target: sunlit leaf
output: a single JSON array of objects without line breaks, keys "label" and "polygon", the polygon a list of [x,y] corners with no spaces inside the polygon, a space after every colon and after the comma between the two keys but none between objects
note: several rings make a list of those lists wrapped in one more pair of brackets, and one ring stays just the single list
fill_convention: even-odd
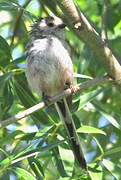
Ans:
[{"label": "sunlit leaf", "polygon": [[120,177],[118,176],[120,175],[115,172],[116,164],[106,159],[103,159],[102,163],[105,167],[116,179],[117,180],[119,180]]},{"label": "sunlit leaf", "polygon": [[101,156],[104,155],[104,151],[103,148],[100,143],[98,139],[93,136],[93,138],[98,146],[100,150],[101,154]]},{"label": "sunlit leaf", "polygon": [[43,168],[40,162],[37,158],[31,157],[27,159],[29,160],[28,161],[31,168],[36,175],[37,178],[41,180],[42,178],[43,180],[44,173]]},{"label": "sunlit leaf", "polygon": [[23,131],[17,130],[16,131],[11,133],[11,134],[8,135],[10,136],[6,136],[0,139],[0,146],[4,145],[11,142],[11,141],[15,140],[15,137],[19,135],[23,135],[25,133]]},{"label": "sunlit leaf", "polygon": [[[82,109],[87,103],[91,101],[98,95],[102,92],[106,90],[108,88],[97,88],[97,89],[83,95],[79,97],[76,97],[78,98],[74,100],[76,104],[77,102],[78,106],[77,105],[76,109],[74,108],[73,112],[75,109],[76,112]],[[79,100],[81,101],[78,101]]]},{"label": "sunlit leaf", "polygon": [[90,126],[83,126],[78,129],[77,130],[78,133],[88,133],[91,134],[89,133],[96,134],[101,134],[106,135],[106,133],[104,131],[94,127]]},{"label": "sunlit leaf", "polygon": [[91,163],[90,165],[89,163],[89,170],[88,171],[91,178],[91,180],[98,180],[96,179],[101,180],[102,180],[103,171],[101,166],[95,163]]},{"label": "sunlit leaf", "polygon": [[53,149],[53,153],[55,161],[58,171],[60,175],[60,176],[64,177],[67,176],[67,172],[65,170],[64,163],[62,159],[60,154],[59,149],[58,147],[57,147]]},{"label": "sunlit leaf", "polygon": [[19,179],[28,180],[28,179],[31,180],[36,180],[36,178],[30,173],[24,169],[16,167],[13,168],[14,171],[17,175]]}]

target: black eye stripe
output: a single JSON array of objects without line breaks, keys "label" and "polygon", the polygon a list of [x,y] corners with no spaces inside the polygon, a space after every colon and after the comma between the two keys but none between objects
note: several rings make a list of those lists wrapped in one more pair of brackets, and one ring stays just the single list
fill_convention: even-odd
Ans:
[{"label": "black eye stripe", "polygon": [[53,27],[55,25],[53,23],[49,23],[47,24],[49,27]]}]

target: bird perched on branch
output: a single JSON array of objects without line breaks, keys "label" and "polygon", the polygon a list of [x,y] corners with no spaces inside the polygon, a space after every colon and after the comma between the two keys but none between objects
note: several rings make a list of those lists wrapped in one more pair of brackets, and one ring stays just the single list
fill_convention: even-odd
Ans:
[{"label": "bird perched on branch", "polygon": [[[32,25],[32,30],[30,31],[30,35],[31,39],[27,45],[26,56],[27,54],[27,59],[26,76],[29,84],[34,91],[43,96],[43,100],[47,100],[48,98],[56,95],[62,92],[66,88],[71,88],[72,84],[73,76],[73,67],[71,59],[69,54],[65,46],[65,42],[63,32],[65,25],[62,20],[57,17],[53,16],[48,16],[50,17],[42,18],[38,19],[35,24]],[[55,106],[63,123],[65,127],[70,140],[70,143],[74,153],[76,159],[80,166],[85,169],[87,168],[85,159],[84,158],[80,143],[73,120],[70,116],[68,105],[71,101],[71,97],[67,97],[67,102],[65,98],[63,101],[55,103]]]}]

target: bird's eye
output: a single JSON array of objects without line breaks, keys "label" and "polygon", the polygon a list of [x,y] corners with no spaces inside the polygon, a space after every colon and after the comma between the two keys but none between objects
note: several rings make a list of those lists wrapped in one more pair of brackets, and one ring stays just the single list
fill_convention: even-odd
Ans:
[{"label": "bird's eye", "polygon": [[53,23],[49,23],[47,24],[49,27],[53,27],[55,25]]}]

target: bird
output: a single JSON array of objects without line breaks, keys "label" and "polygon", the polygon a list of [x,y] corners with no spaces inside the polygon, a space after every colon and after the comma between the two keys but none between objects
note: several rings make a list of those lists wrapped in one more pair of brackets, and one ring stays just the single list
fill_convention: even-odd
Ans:
[{"label": "bird", "polygon": [[[57,95],[62,92],[66,89],[72,87],[73,77],[74,72],[73,71],[73,64],[69,53],[67,49],[66,42],[64,36],[64,29],[66,26],[61,19],[56,16],[41,17],[37,19],[34,24],[31,25],[30,39],[26,46],[26,77],[29,85],[32,90],[42,97],[45,103],[46,103],[49,98]],[[74,153],[75,158],[82,169],[87,169],[87,165],[84,157],[79,138],[76,132],[76,128],[74,123],[72,117],[69,116],[69,105],[72,101],[72,96],[67,97],[67,98],[55,103],[55,107],[59,115],[66,130],[70,140],[70,144]]]}]

